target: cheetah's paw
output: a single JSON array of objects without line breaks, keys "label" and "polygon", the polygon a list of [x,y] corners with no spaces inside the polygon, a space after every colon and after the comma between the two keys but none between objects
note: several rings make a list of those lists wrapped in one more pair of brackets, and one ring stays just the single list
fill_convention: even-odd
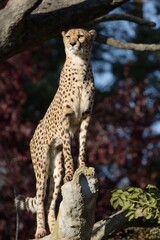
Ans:
[{"label": "cheetah's paw", "polygon": [[39,228],[36,230],[35,239],[39,239],[44,237],[46,234],[46,230],[43,228]]}]

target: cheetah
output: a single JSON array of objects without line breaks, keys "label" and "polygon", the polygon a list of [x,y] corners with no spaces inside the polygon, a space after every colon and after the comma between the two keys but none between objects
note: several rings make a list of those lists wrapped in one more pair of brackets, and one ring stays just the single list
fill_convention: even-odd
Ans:
[{"label": "cheetah", "polygon": [[26,209],[36,213],[37,227],[35,235],[35,238],[38,239],[46,235],[45,225],[44,200],[46,193],[47,183],[47,179],[50,178],[50,186],[49,193],[50,205],[48,209],[48,223],[50,232],[53,232],[53,228],[55,223],[55,211],[56,201],[60,190],[63,173],[63,165],[65,170],[64,178],[64,182],[72,180],[74,170],[73,167],[73,161],[71,153],[71,141],[77,129],[79,129],[79,155],[78,160],[79,166],[85,166],[85,152],[87,129],[90,120],[94,98],[94,82],[90,59],[92,44],[96,36],[95,30],[71,29],[72,30],[62,32],[66,55],[66,60],[60,76],[59,86],[54,98],[49,107],[44,117],[39,123],[31,140],[30,145],[30,149],[32,161],[36,179],[36,197],[32,198],[23,198],[22,196],[18,196],[15,200],[16,206],[21,209]]}]

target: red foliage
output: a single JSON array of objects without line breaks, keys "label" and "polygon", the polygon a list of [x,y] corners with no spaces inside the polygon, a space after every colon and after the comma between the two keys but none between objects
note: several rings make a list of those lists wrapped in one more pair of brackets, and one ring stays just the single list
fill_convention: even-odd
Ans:
[{"label": "red foliage", "polygon": [[[44,72],[39,68],[37,72],[37,65],[32,60],[32,52],[26,52],[11,59],[0,66],[0,96],[1,100],[0,105],[0,130],[1,134],[0,155],[0,173],[1,177],[0,182],[0,216],[0,233],[1,239],[15,239],[15,217],[16,219],[14,204],[14,191],[17,186],[22,193],[28,192],[30,195],[33,191],[32,187],[34,179],[30,163],[29,142],[34,130],[35,126],[30,120],[23,117],[23,108],[27,99],[27,94],[23,88],[23,83],[26,81],[34,81],[40,77]],[[7,221],[11,225],[7,227]],[[28,164],[29,168],[25,168]]]}]

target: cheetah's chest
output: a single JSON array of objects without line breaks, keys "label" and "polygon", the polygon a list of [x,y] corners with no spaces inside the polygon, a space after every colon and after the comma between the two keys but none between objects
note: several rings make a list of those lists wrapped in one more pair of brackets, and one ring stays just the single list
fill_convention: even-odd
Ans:
[{"label": "cheetah's chest", "polygon": [[79,127],[82,120],[83,113],[85,113],[90,108],[91,102],[91,90],[80,87],[78,88],[77,89],[76,93],[73,97],[73,102],[71,106],[73,112],[70,117],[70,134],[73,138],[75,131],[76,133],[77,128]]},{"label": "cheetah's chest", "polygon": [[90,86],[88,84],[87,88],[86,86],[78,86],[76,92],[76,93],[73,99],[73,104],[72,108],[73,108],[75,117],[75,121],[80,122],[84,112],[86,112],[90,107],[91,102],[92,90]]}]

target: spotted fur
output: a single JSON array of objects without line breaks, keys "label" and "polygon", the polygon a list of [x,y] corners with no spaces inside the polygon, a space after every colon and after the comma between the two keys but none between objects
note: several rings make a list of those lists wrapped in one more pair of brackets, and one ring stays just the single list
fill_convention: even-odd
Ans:
[{"label": "spotted fur", "polygon": [[64,164],[65,172],[64,182],[72,180],[73,174],[73,161],[71,153],[71,139],[74,135],[75,131],[79,128],[79,156],[78,161],[80,166],[85,165],[85,152],[87,128],[88,126],[91,114],[94,97],[94,89],[93,76],[90,61],[90,56],[92,44],[95,37],[95,30],[86,31],[82,29],[72,29],[66,32],[62,32],[66,55],[66,60],[61,73],[59,87],[56,94],[47,111],[44,117],[40,122],[36,129],[30,144],[30,148],[32,161],[36,178],[36,198],[27,198],[19,197],[15,199],[16,206],[22,209],[29,209],[33,212],[37,212],[37,229],[35,235],[36,239],[43,237],[46,233],[45,227],[44,204],[44,200],[46,192],[47,182],[48,177],[50,177],[50,189],[49,193],[50,205],[48,211],[48,223],[50,231],[52,233],[55,221],[55,209],[57,197],[60,189],[62,178],[63,166]]}]

